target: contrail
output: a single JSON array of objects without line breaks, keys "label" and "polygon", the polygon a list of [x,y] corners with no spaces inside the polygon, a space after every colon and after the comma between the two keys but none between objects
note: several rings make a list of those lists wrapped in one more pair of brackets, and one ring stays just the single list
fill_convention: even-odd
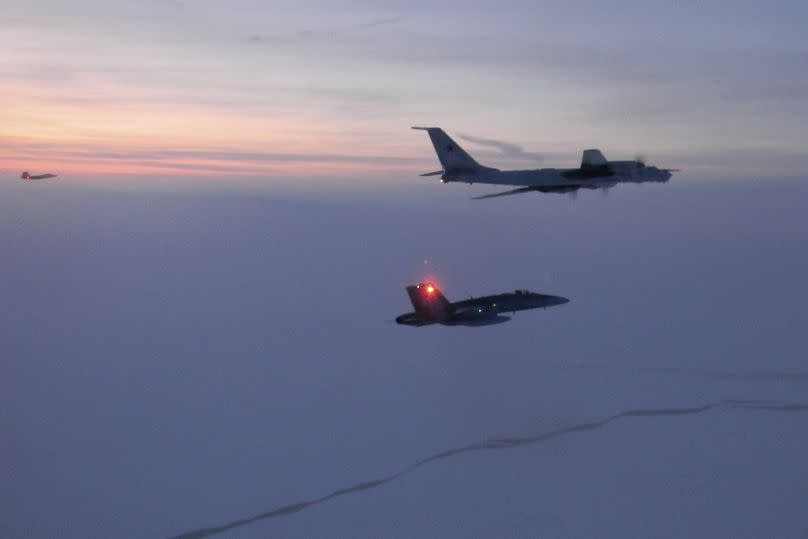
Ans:
[{"label": "contrail", "polygon": [[500,151],[502,155],[508,157],[516,159],[521,159],[539,162],[543,161],[544,156],[539,153],[526,151],[520,146],[516,144],[496,139],[484,138],[463,134],[458,134],[459,138],[470,142],[477,145],[494,148]]},{"label": "contrail", "polygon": [[722,408],[749,410],[768,412],[791,412],[808,411],[808,404],[768,400],[736,399],[728,399],[691,407],[667,408],[629,409],[607,417],[601,420],[577,424],[541,434],[525,437],[492,438],[486,441],[467,445],[439,452],[417,461],[408,467],[392,475],[357,483],[317,498],[284,505],[268,511],[213,527],[201,528],[173,536],[168,539],[198,539],[212,536],[262,520],[279,517],[299,512],[311,506],[326,502],[338,497],[379,487],[430,463],[450,458],[466,453],[498,450],[543,443],[565,436],[602,428],[615,421],[628,418],[678,416],[701,414]]}]

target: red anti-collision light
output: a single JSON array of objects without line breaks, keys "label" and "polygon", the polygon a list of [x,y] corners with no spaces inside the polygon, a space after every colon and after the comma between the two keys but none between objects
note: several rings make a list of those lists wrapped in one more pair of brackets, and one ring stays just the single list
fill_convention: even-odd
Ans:
[{"label": "red anti-collision light", "polygon": [[426,290],[428,294],[433,294],[435,290],[435,287],[431,285],[427,285]]}]

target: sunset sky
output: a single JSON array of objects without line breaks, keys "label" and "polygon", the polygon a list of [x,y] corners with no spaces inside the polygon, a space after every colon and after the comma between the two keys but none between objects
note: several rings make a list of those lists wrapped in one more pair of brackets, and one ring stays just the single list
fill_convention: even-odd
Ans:
[{"label": "sunset sky", "polygon": [[408,129],[412,125],[440,125],[452,134],[487,139],[489,144],[465,143],[483,162],[505,167],[574,166],[582,149],[595,146],[616,159],[641,154],[663,166],[679,167],[695,178],[768,177],[786,178],[802,175],[808,164],[808,43],[803,36],[808,10],[803,2],[780,2],[763,12],[759,2],[635,2],[424,2],[295,2],[151,0],[115,2],[80,0],[67,3],[36,0],[5,0],[0,23],[0,169],[84,174],[243,175],[266,177],[291,174],[344,176],[434,170],[435,161],[425,137]]}]

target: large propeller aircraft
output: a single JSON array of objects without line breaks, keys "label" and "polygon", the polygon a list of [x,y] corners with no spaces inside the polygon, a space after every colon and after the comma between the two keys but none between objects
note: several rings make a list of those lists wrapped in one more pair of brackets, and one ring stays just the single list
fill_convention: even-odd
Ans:
[{"label": "large propeller aircraft", "polygon": [[412,127],[414,129],[427,131],[443,169],[421,175],[430,176],[440,175],[442,183],[459,182],[471,184],[478,183],[513,186],[519,187],[508,191],[480,196],[474,199],[484,199],[529,192],[554,193],[574,193],[581,189],[608,189],[619,183],[667,182],[676,169],[662,169],[652,166],[647,166],[642,158],[629,161],[608,161],[598,149],[584,150],[580,167],[567,169],[549,168],[526,170],[511,170],[505,171],[481,165],[475,160],[439,127]]}]

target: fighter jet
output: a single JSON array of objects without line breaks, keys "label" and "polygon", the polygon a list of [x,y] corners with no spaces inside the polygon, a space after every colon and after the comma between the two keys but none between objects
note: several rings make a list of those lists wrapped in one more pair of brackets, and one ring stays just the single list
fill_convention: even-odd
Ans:
[{"label": "fighter jet", "polygon": [[38,180],[52,178],[58,176],[55,174],[50,174],[50,173],[38,175],[31,175],[26,171],[22,173],[21,178],[25,180]]},{"label": "fighter jet", "polygon": [[512,318],[503,314],[530,309],[550,307],[567,303],[568,299],[562,297],[535,293],[525,290],[474,298],[453,303],[449,302],[434,283],[425,282],[415,285],[407,286],[406,290],[416,312],[404,313],[395,319],[398,324],[413,326],[420,326],[438,323],[450,326],[482,326],[503,323],[508,321]]},{"label": "fighter jet", "polygon": [[676,169],[662,169],[646,165],[642,159],[630,161],[608,161],[598,149],[588,149],[583,152],[581,164],[578,168],[563,169],[547,168],[528,170],[513,170],[505,171],[481,165],[476,161],[439,127],[412,127],[414,129],[427,131],[443,169],[421,175],[424,176],[440,175],[443,183],[454,182],[495,184],[520,187],[507,191],[476,197],[474,199],[483,199],[535,191],[543,193],[573,193],[581,189],[609,189],[618,183],[667,182]]}]

